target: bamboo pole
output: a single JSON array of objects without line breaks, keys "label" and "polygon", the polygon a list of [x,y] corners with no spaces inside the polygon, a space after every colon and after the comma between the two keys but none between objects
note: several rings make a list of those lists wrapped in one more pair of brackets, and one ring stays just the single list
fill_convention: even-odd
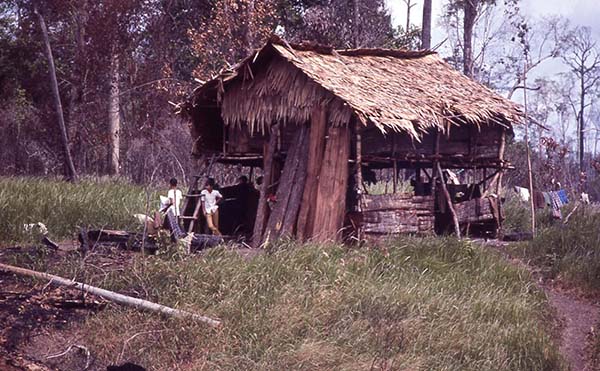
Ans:
[{"label": "bamboo pole", "polygon": [[525,136],[526,154],[528,170],[529,189],[530,195],[531,224],[532,237],[535,237],[536,233],[535,210],[533,192],[533,181],[532,172],[531,157],[529,143],[529,126],[528,117],[527,94],[527,55],[526,53],[523,74],[523,90],[524,106],[525,128]]},{"label": "bamboo pole", "polygon": [[138,309],[161,313],[161,314],[181,319],[191,319],[203,322],[211,326],[218,326],[222,323],[218,320],[214,319],[190,312],[176,309],[141,299],[124,295],[100,288],[74,281],[47,273],[35,271],[19,267],[12,266],[0,263],[0,270],[13,273],[50,281],[50,283],[55,283],[62,286],[72,287],[98,296],[121,305],[137,308]]},{"label": "bamboo pole", "polygon": [[[356,170],[355,177],[357,197],[357,210],[359,213],[362,212],[362,192],[361,190],[363,185],[362,170],[362,140],[360,130],[360,125],[357,119],[355,125],[355,142]],[[357,238],[359,242],[362,241],[363,236],[362,229],[362,225],[359,225],[357,229]]]}]

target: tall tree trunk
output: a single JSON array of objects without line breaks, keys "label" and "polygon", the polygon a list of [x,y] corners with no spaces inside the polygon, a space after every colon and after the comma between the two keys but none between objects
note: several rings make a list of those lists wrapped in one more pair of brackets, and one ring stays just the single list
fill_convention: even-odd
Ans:
[{"label": "tall tree trunk", "polygon": [[584,158],[585,148],[584,144],[585,136],[585,124],[584,120],[585,100],[586,91],[585,90],[585,73],[583,64],[582,63],[580,75],[581,77],[580,83],[581,87],[580,107],[579,122],[579,168],[580,172],[585,172],[584,162]]},{"label": "tall tree trunk", "polygon": [[353,3],[353,18],[354,16],[353,25],[353,38],[354,48],[359,48],[360,44],[359,39],[360,32],[359,34],[359,21],[360,17],[359,10],[359,1],[361,0],[354,0]]},{"label": "tall tree trunk", "polygon": [[72,76],[71,77],[71,90],[69,96],[67,120],[69,128],[68,134],[71,139],[73,146],[73,155],[78,163],[77,167],[81,173],[86,173],[86,146],[82,144],[82,137],[78,135],[79,127],[78,122],[82,121],[80,116],[83,111],[79,109],[82,105],[82,99],[86,96],[85,91],[85,79],[87,66],[86,65],[84,56],[86,33],[86,26],[88,19],[87,7],[88,3],[86,0],[81,0],[78,6],[74,7],[72,16],[75,46],[74,50]]},{"label": "tall tree trunk", "polygon": [[38,17],[46,50],[46,54],[48,61],[50,79],[52,91],[54,98],[55,107],[63,146],[66,173],[69,180],[74,182],[77,181],[77,175],[70,152],[68,136],[64,119],[63,111],[56,75],[56,71],[51,47],[48,34],[47,26],[43,17],[36,7],[33,8]]},{"label": "tall tree trunk", "polygon": [[118,55],[114,53],[111,60],[111,75],[108,117],[109,131],[109,174],[118,176],[119,172],[120,159],[119,155],[120,147],[120,97],[119,82],[120,78],[119,73],[119,60]]},{"label": "tall tree trunk", "polygon": [[406,0],[407,9],[406,24],[406,31],[408,34],[410,27],[410,23],[411,9],[414,5],[413,3],[412,5],[412,0]]},{"label": "tall tree trunk", "polygon": [[421,38],[422,41],[421,48],[427,50],[431,48],[431,33],[432,11],[432,0],[424,0],[423,9],[422,29]]},{"label": "tall tree trunk", "polygon": [[473,77],[473,51],[472,47],[473,31],[474,26],[477,13],[477,0],[465,0],[464,3],[463,37],[463,68],[464,74],[470,77]]}]

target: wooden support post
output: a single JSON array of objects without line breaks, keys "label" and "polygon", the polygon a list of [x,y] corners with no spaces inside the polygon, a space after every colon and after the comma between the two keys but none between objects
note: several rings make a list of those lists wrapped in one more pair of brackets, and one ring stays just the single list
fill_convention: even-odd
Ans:
[{"label": "wooden support post", "polygon": [[439,162],[436,163],[438,175],[441,181],[441,186],[449,209],[452,215],[453,220],[455,229],[455,233],[458,239],[462,238],[461,237],[460,228],[458,219],[451,197],[446,186],[445,182],[443,178],[443,172]]},{"label": "wooden support post", "polygon": [[498,157],[500,161],[500,167],[496,179],[496,188],[495,192],[498,198],[498,224],[497,228],[496,235],[498,235],[502,233],[503,216],[502,203],[500,200],[500,193],[502,184],[502,180],[504,171],[503,166],[505,146],[506,146],[506,128],[501,128],[500,140],[500,144],[498,153]]},{"label": "wooden support post", "polygon": [[364,187],[362,173],[362,137],[360,132],[361,128],[360,124],[357,119],[355,122],[355,134],[356,168],[356,182],[358,194],[359,206],[359,212],[360,210],[361,194],[366,192],[366,187]]},{"label": "wooden support post", "polygon": [[393,168],[393,193],[396,193],[397,189],[397,171],[396,150],[396,138],[395,133],[392,133],[392,148]]},{"label": "wooden support post", "polygon": [[504,154],[506,143],[506,130],[505,128],[501,128],[500,143],[498,154],[498,159],[499,157],[501,167],[499,168],[497,181],[496,184],[496,193],[499,198],[499,194],[501,189],[501,184],[504,171],[503,167],[502,167],[504,159]]},{"label": "wooden support post", "polygon": [[268,142],[263,161],[263,169],[264,171],[263,182],[261,186],[259,200],[252,241],[254,247],[258,247],[261,242],[264,229],[267,221],[266,219],[268,214],[267,206],[267,198],[270,185],[273,174],[273,164],[276,148],[278,141],[278,124],[275,124],[271,129],[270,137]]},{"label": "wooden support post", "polygon": [[[360,130],[361,130],[360,124],[358,120],[355,120],[354,130],[355,136],[355,159],[356,169],[355,167],[356,197],[357,207],[356,211],[360,213],[363,211],[362,202],[363,202],[362,191],[363,184],[362,169],[362,139]],[[359,222],[357,228],[357,233],[356,237],[360,243],[363,239],[362,226]]]}]

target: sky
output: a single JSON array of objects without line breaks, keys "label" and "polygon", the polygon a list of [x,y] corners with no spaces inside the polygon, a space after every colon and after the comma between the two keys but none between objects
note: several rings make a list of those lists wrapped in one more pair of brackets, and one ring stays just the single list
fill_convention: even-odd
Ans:
[{"label": "sky", "polygon": [[[573,25],[587,26],[591,26],[597,39],[600,40],[600,0],[521,0],[521,4],[524,14],[530,16],[561,15],[569,19]],[[448,0],[433,0],[432,43],[433,47],[445,38],[444,32],[437,24],[442,11],[442,6]],[[404,25],[406,21],[406,6],[404,0],[385,0],[390,10],[395,25],[401,24]],[[413,0],[417,5],[411,9],[411,22],[420,26],[422,14],[422,0]]]}]

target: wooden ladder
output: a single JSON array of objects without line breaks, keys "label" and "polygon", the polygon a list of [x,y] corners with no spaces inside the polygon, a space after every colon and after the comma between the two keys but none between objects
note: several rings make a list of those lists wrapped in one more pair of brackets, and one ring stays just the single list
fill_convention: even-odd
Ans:
[{"label": "wooden ladder", "polygon": [[[179,216],[180,220],[189,220],[190,222],[187,229],[187,233],[192,233],[200,215],[201,205],[199,189],[199,183],[200,179],[204,177],[204,175],[196,175],[192,177],[195,178],[190,185],[188,192],[184,196],[183,208],[181,209],[183,214],[185,214],[189,205],[191,201],[195,199],[196,203],[192,215],[185,215]],[[217,157],[216,155],[213,155],[210,160],[208,167],[205,172],[207,177],[209,177],[214,163]]]},{"label": "wooden ladder", "polygon": [[[184,196],[184,200],[182,208],[182,215],[178,218],[183,221],[190,220],[190,222],[187,229],[188,233],[193,232],[194,227],[199,215],[201,203],[199,199],[200,197],[198,186],[199,181],[203,176],[194,176],[187,193]],[[189,205],[192,200],[196,200],[196,204],[192,215],[185,215]]]}]

